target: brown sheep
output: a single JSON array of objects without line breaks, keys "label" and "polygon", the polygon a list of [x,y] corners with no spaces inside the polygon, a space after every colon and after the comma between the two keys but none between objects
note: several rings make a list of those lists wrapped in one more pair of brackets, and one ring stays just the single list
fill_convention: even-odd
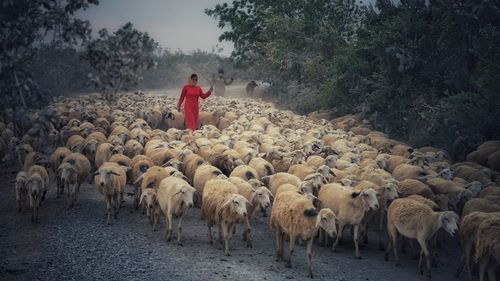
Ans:
[{"label": "brown sheep", "polygon": [[32,218],[31,216],[32,223],[38,223],[38,209],[41,203],[44,198],[47,191],[48,179],[48,175],[44,167],[35,165],[30,168],[27,174],[28,180],[27,179],[28,192],[29,200],[32,211]]},{"label": "brown sheep", "polygon": [[280,186],[287,183],[294,185],[298,187],[301,185],[302,181],[297,177],[293,175],[286,173],[280,172],[270,176],[266,176],[261,179],[266,185],[275,197],[278,187]]},{"label": "brown sheep", "polygon": [[417,166],[409,164],[401,164],[397,166],[396,167],[392,174],[395,180],[401,181],[405,179],[425,179],[425,178],[428,174],[424,169],[419,166]]},{"label": "brown sheep", "polygon": [[288,170],[288,173],[294,175],[298,177],[299,179],[304,180],[305,177],[315,172],[315,168],[306,164],[294,164],[293,166],[292,164]]},{"label": "brown sheep", "polygon": [[335,250],[341,238],[345,225],[349,224],[353,225],[355,249],[357,258],[361,258],[358,243],[359,227],[367,211],[372,210],[376,210],[380,207],[377,198],[377,194],[371,187],[360,192],[357,192],[352,189],[344,187],[336,183],[335,183],[322,186],[318,194],[321,208],[330,208],[337,216],[339,220],[339,231],[331,250]]},{"label": "brown sheep", "polygon": [[83,154],[77,153],[72,153],[65,157],[57,169],[58,174],[61,180],[61,189],[56,192],[61,195],[66,187],[68,192],[68,196],[67,207],[69,208],[73,207],[76,202],[79,191],[81,185],[85,180],[89,178],[91,170],[91,166],[89,161]]},{"label": "brown sheep", "polygon": [[16,176],[15,182],[16,200],[16,201],[18,205],[18,211],[21,212],[25,210],[26,210],[29,205],[29,193],[27,184],[28,178],[27,173],[24,171],[19,171]]},{"label": "brown sheep", "polygon": [[237,177],[241,178],[246,181],[253,179],[259,179],[259,176],[256,170],[253,168],[249,166],[245,165],[241,165],[237,167],[231,172],[230,177]]},{"label": "brown sheep", "polygon": [[286,267],[291,268],[291,259],[295,250],[295,244],[297,237],[307,242],[307,252],[306,254],[308,266],[308,276],[312,278],[312,242],[319,228],[324,229],[329,235],[333,236],[337,235],[336,222],[336,216],[330,209],[326,208],[322,209],[318,212],[312,203],[310,199],[294,191],[283,192],[276,196],[272,210],[270,224],[271,230],[276,233],[277,249],[277,260],[284,259],[283,251],[285,234],[289,235],[290,250],[289,251],[288,259],[285,259]]},{"label": "brown sheep", "polygon": [[142,212],[144,215],[144,209],[146,209],[148,219],[149,218],[150,223],[153,227],[153,231],[156,231],[156,226],[157,226],[160,214],[160,207],[158,203],[157,193],[155,189],[151,188],[146,188],[142,193],[140,197],[139,203],[139,206],[143,206],[143,212]]},{"label": "brown sheep", "polygon": [[403,197],[407,197],[414,194],[423,196],[424,197],[429,199],[433,199],[434,198],[434,194],[429,186],[422,182],[418,180],[414,179],[406,179],[399,182],[399,186],[398,191]]},{"label": "brown sheep", "polygon": [[211,228],[214,224],[218,224],[224,243],[224,251],[225,255],[229,256],[229,241],[232,235],[233,226],[234,224],[244,220],[247,215],[247,208],[248,200],[238,193],[238,188],[229,181],[221,179],[214,179],[207,182],[204,189],[202,199],[202,218],[207,220],[209,240],[210,244],[213,241]]},{"label": "brown sheep", "polygon": [[496,212],[500,212],[500,205],[483,198],[477,198],[470,200],[464,205],[462,213],[462,217],[474,212],[478,211],[488,213]]},{"label": "brown sheep", "polygon": [[85,138],[79,135],[74,135],[70,137],[69,137],[67,141],[66,142],[66,147],[72,151],[72,152],[76,152],[80,153],[84,151],[83,150],[85,145]]},{"label": "brown sheep", "polygon": [[458,278],[464,268],[468,275],[471,281],[472,279],[472,263],[473,252],[477,239],[477,230],[480,224],[485,220],[492,217],[496,216],[500,217],[500,213],[491,213],[477,212],[473,212],[463,217],[460,223],[459,235],[462,252],[460,263],[454,276]]},{"label": "brown sheep", "polygon": [[480,281],[485,280],[485,275],[487,271],[488,273],[489,280],[496,280],[495,273],[500,263],[500,217],[493,217],[484,220],[479,226],[477,230],[477,238],[475,248],[475,255],[474,260],[479,263],[479,275]]},{"label": "brown sheep", "polygon": [[423,274],[423,256],[425,256],[427,263],[427,276],[431,278],[431,273],[430,269],[431,261],[430,251],[428,249],[428,241],[442,226],[452,237],[458,228],[457,223],[459,218],[457,214],[451,211],[435,212],[426,205],[411,199],[404,198],[395,200],[389,207],[387,214],[387,225],[389,237],[389,242],[385,252],[385,258],[388,259],[389,253],[393,247],[396,265],[400,265],[396,244],[397,234],[399,233],[408,238],[417,239],[421,249],[419,265],[419,272]]}]

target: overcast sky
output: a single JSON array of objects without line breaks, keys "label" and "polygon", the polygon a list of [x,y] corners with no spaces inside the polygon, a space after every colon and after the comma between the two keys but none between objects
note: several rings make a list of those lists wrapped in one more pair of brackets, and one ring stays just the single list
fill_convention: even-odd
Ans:
[{"label": "overcast sky", "polygon": [[214,47],[218,45],[224,49],[221,55],[229,56],[233,48],[232,42],[218,42],[218,37],[222,32],[217,26],[217,21],[204,13],[204,8],[213,8],[216,4],[230,1],[218,0],[145,0],[141,1],[135,0],[100,0],[98,6],[93,5],[85,11],[78,14],[79,18],[90,20],[94,34],[102,28],[106,28],[110,31],[115,31],[118,27],[123,25],[129,21],[133,23],[136,29],[147,32],[163,47],[167,48],[171,51],[175,51],[179,49],[187,53],[195,49],[199,49],[209,51]]}]

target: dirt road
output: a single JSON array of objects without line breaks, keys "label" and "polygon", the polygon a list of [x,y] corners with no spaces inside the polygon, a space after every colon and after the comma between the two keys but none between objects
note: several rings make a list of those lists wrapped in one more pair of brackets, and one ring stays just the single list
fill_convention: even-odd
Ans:
[{"label": "dirt road", "polygon": [[[0,174],[1,185],[0,210],[0,280],[190,280],[306,280],[306,267],[305,246],[298,246],[290,269],[274,260],[275,242],[273,234],[269,230],[267,220],[259,214],[253,224],[254,247],[249,249],[241,239],[241,226],[230,244],[232,256],[224,256],[221,242],[216,242],[212,245],[208,244],[206,223],[200,219],[200,209],[191,209],[183,224],[184,247],[177,246],[175,242],[167,243],[164,239],[164,223],[162,215],[160,231],[153,232],[145,216],[134,210],[131,197],[127,197],[116,222],[109,226],[105,224],[105,203],[93,185],[85,184],[82,188],[78,204],[72,210],[65,210],[65,197],[56,199],[53,185],[40,210],[40,224],[31,225],[30,212],[18,213],[16,209],[14,187],[9,181],[13,179],[18,169],[10,163],[2,163]],[[410,254],[402,254],[402,267],[395,267],[393,262],[384,262],[382,253],[373,243],[362,249],[363,260],[355,259],[350,234],[348,230],[344,234],[344,243],[336,253],[315,243],[313,247],[313,270],[316,280],[426,280],[426,278],[417,274],[417,260],[412,259]],[[451,280],[459,258],[458,243],[445,234],[446,243],[440,251],[439,268],[433,268],[433,280]]]}]

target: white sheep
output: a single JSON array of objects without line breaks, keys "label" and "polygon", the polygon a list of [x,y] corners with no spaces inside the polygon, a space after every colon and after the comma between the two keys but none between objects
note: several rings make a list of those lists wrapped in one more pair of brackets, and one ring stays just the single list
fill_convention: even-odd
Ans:
[{"label": "white sheep", "polygon": [[181,239],[182,221],[187,212],[187,210],[193,206],[193,196],[195,191],[195,188],[189,185],[189,183],[182,179],[177,177],[170,176],[162,180],[158,189],[157,194],[158,202],[162,211],[166,218],[166,226],[165,239],[170,242],[173,222],[173,216],[179,218],[177,237],[177,244],[182,245]]},{"label": "white sheep", "polygon": [[119,195],[123,193],[126,182],[126,175],[125,171],[122,167],[117,164],[113,162],[104,162],[100,167],[94,174],[95,178],[95,183],[99,192],[104,195],[107,207],[107,224],[111,224],[111,216],[114,216],[115,220],[117,218],[119,206],[120,204],[119,199]]}]

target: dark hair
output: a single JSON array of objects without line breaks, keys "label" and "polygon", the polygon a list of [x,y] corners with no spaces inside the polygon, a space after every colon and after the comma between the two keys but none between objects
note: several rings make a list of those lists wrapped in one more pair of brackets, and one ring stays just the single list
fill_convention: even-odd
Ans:
[{"label": "dark hair", "polygon": [[198,75],[193,73],[193,74],[190,75],[190,77],[191,79],[199,77],[198,76]]}]

